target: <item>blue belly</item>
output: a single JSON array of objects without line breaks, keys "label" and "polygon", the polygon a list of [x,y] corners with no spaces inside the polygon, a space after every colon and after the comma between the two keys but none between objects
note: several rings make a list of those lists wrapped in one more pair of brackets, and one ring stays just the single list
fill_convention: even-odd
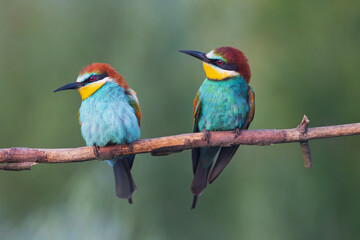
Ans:
[{"label": "blue belly", "polygon": [[199,90],[199,96],[202,106],[198,125],[200,131],[204,128],[210,131],[218,131],[233,130],[242,126],[249,110],[248,100],[247,85],[245,81],[242,77],[237,77],[226,81],[213,81],[205,79]]},{"label": "blue belly", "polygon": [[130,143],[136,140],[140,137],[140,131],[134,109],[129,104],[128,98],[123,89],[117,83],[108,82],[92,95],[82,102],[79,112],[79,118],[81,125],[81,133],[88,146],[93,145],[104,146],[109,143],[118,144],[123,144]]}]

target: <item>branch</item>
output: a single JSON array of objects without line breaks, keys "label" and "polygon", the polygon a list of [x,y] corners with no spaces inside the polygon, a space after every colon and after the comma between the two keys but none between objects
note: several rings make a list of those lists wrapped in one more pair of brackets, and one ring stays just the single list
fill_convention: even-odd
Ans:
[{"label": "branch", "polygon": [[19,170],[30,169],[31,166],[37,163],[63,163],[87,161],[96,159],[100,160],[111,159],[116,156],[123,155],[146,153],[150,153],[155,156],[171,154],[185,150],[199,147],[220,146],[230,146],[235,144],[250,145],[258,145],[262,146],[283,143],[300,142],[306,167],[311,168],[311,158],[308,140],[315,139],[336,137],[360,134],[360,123],[331,126],[323,127],[307,128],[309,121],[305,115],[303,120],[297,128],[277,130],[276,129],[250,130],[241,130],[239,135],[234,131],[222,131],[210,132],[210,140],[208,143],[204,138],[203,133],[194,133],[140,140],[135,142],[130,145],[114,145],[102,147],[83,147],[75,148],[53,149],[17,148],[19,147],[0,149],[0,170]]}]

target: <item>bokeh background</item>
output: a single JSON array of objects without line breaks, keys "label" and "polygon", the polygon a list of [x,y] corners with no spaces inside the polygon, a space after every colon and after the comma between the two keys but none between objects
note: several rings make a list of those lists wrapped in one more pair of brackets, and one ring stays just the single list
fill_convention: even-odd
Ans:
[{"label": "bokeh background", "polygon": [[[256,92],[256,113],[251,129],[296,127],[305,113],[309,118],[312,126],[320,126],[359,122],[360,84],[360,2],[348,0],[312,1],[305,0],[241,1],[190,0],[176,1],[154,0],[143,1],[87,0],[63,0],[8,1],[0,0],[0,148],[18,146],[49,148],[79,147],[84,145],[77,119],[80,98],[78,93],[69,91],[53,94],[53,90],[76,79],[78,72],[85,66],[93,62],[107,62],[116,68],[137,92],[143,112],[142,139],[190,132],[192,128],[192,103],[194,95],[205,77],[200,62],[176,51],[180,49],[207,51],[220,46],[234,46],[244,51],[249,59],[252,72],[251,85]],[[308,170],[304,168],[299,144],[286,144],[267,147],[242,146],[221,177],[205,190],[195,211],[190,210],[192,196],[189,189],[192,178],[190,151],[161,157],[153,157],[148,154],[137,155],[132,172],[138,187],[133,206],[115,197],[112,169],[105,163],[94,161],[80,163],[36,166],[30,171],[14,172],[0,172],[0,239],[9,239],[206,239],[355,239],[360,237],[360,147],[360,136],[311,141],[314,169]]]}]

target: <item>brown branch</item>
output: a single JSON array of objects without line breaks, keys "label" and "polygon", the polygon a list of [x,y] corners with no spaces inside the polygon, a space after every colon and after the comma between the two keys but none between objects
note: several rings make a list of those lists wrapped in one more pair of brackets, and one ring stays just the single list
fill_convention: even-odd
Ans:
[{"label": "brown branch", "polygon": [[300,142],[301,144],[306,166],[311,167],[311,160],[310,149],[308,145],[308,140],[315,139],[336,137],[360,134],[360,123],[331,126],[323,127],[307,128],[308,120],[304,117],[303,121],[298,127],[293,129],[273,130],[268,129],[260,130],[241,130],[239,136],[236,132],[228,131],[210,132],[210,139],[209,143],[205,140],[202,132],[155,138],[139,140],[130,145],[117,145],[98,147],[95,152],[93,147],[86,147],[59,149],[10,148],[0,149],[0,170],[22,170],[20,165],[9,165],[12,163],[27,163],[21,166],[25,169],[29,169],[32,164],[39,163],[64,163],[86,161],[98,159],[101,160],[110,159],[116,156],[132,154],[149,153],[153,155],[164,155],[177,152],[188,149],[200,147],[213,146],[229,146],[234,144],[251,145],[269,145],[283,143]]},{"label": "brown branch", "polygon": [[0,164],[0,170],[16,171],[27,170],[31,170],[31,166],[38,164],[34,162],[20,162],[18,163]]}]

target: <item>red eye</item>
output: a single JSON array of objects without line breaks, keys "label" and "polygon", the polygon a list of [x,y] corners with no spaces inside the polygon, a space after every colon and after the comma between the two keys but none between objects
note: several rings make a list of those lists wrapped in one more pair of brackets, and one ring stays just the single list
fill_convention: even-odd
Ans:
[{"label": "red eye", "polygon": [[220,65],[224,64],[223,63],[223,61],[221,60],[217,60],[217,64]]},{"label": "red eye", "polygon": [[91,76],[90,79],[90,81],[95,81],[95,76]]}]

